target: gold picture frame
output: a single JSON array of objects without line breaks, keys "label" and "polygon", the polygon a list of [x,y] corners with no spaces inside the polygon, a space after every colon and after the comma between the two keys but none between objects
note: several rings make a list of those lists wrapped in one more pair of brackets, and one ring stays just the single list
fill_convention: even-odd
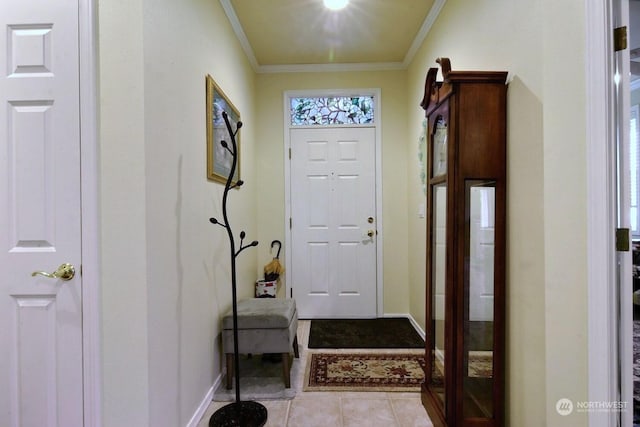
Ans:
[{"label": "gold picture frame", "polygon": [[[207,179],[225,184],[229,176],[232,164],[232,154],[220,144],[222,140],[226,141],[231,148],[231,139],[222,115],[223,110],[227,113],[232,129],[235,129],[237,124],[240,120],[240,113],[216,83],[210,75],[206,75],[206,82],[207,157]],[[236,134],[237,154],[237,163],[235,172],[232,180],[232,184],[236,184],[240,178],[240,132]]]}]

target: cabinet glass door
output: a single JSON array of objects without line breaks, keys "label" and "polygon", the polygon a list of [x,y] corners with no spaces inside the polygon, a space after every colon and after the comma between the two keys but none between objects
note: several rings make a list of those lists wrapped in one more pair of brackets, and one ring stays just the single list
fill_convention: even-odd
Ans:
[{"label": "cabinet glass door", "polygon": [[494,313],[495,217],[496,197],[494,181],[467,181],[466,190],[465,259],[464,298],[463,381],[463,412],[465,418],[493,418],[493,359],[494,341],[493,337]]},{"label": "cabinet glass door", "polygon": [[447,156],[448,134],[447,124],[445,120],[441,115],[437,119],[434,127],[432,140],[433,142],[432,170],[433,172],[432,177],[440,176],[445,174],[447,170]]},{"label": "cabinet glass door", "polygon": [[431,375],[430,388],[439,399],[444,408],[445,401],[445,318],[446,276],[446,251],[447,247],[446,236],[446,220],[447,188],[446,183],[433,185],[432,198],[432,213],[433,217],[432,224],[432,233],[431,264],[432,268],[431,273],[431,311],[432,315],[431,324]]}]

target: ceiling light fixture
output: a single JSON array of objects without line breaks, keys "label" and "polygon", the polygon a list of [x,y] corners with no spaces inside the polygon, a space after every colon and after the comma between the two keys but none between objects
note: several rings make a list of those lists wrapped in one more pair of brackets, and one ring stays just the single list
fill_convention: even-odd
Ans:
[{"label": "ceiling light fixture", "polygon": [[349,0],[323,0],[324,6],[331,10],[338,10],[342,9],[347,6]]}]

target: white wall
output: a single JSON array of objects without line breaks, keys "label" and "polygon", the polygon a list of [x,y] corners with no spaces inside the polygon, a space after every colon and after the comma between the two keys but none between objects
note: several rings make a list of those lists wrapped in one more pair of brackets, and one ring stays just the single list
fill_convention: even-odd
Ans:
[{"label": "white wall", "polygon": [[[241,138],[242,177],[248,184],[229,196],[229,212],[236,237],[243,228],[251,240],[256,236],[255,219],[254,136],[255,132],[254,75],[217,0],[106,2],[100,5],[101,175],[103,324],[104,426],[186,426],[221,371],[219,334],[222,314],[230,308],[231,301],[229,245],[224,228],[208,223],[211,216],[221,217],[222,185],[206,180],[205,76],[210,73],[240,111],[244,124]],[[255,276],[257,251],[247,250],[238,259],[239,297],[251,296]]]}]

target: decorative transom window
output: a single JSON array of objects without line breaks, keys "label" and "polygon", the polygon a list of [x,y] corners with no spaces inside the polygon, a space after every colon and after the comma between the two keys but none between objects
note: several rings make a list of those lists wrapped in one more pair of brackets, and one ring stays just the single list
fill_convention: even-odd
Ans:
[{"label": "decorative transom window", "polygon": [[336,96],[314,97],[295,97],[290,99],[290,114],[292,126],[327,125],[358,125],[374,123],[374,96]]}]

